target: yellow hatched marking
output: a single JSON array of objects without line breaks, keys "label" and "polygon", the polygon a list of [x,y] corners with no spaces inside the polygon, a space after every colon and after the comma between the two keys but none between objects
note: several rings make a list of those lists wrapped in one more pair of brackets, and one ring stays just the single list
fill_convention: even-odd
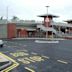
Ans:
[{"label": "yellow hatched marking", "polygon": [[32,59],[32,60],[37,62],[44,61],[44,59],[40,56],[33,56],[29,58]]},{"label": "yellow hatched marking", "polygon": [[34,70],[27,67],[24,68],[31,72],[36,72]]},{"label": "yellow hatched marking", "polygon": [[30,64],[30,61],[28,61],[23,58],[20,58],[17,60],[25,64]]},{"label": "yellow hatched marking", "polygon": [[35,61],[26,57],[23,59],[30,61],[31,62],[35,62]]},{"label": "yellow hatched marking", "polygon": [[30,56],[32,57],[28,57],[20,58],[17,60],[25,64],[30,64],[31,62],[35,63],[36,62],[40,62],[45,60],[40,56]]},{"label": "yellow hatched marking", "polygon": [[0,52],[0,55],[4,56],[6,58],[14,63],[14,64],[3,70],[0,72],[7,72],[11,70],[19,65],[19,63],[18,63],[14,60]]},{"label": "yellow hatched marking", "polygon": [[18,52],[14,53],[9,53],[15,57],[24,56],[28,56],[29,54],[25,52]]}]

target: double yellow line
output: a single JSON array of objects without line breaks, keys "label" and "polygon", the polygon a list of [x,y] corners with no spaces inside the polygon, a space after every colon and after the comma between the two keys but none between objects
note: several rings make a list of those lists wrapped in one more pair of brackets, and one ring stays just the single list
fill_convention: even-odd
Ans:
[{"label": "double yellow line", "polygon": [[0,55],[4,57],[13,62],[13,64],[5,69],[0,72],[8,72],[19,65],[19,63],[18,63],[14,60],[11,58],[0,52]]}]

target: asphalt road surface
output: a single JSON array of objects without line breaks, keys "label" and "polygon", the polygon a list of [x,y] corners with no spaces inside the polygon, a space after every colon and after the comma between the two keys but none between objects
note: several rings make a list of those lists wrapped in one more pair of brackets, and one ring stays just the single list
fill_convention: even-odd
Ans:
[{"label": "asphalt road surface", "polygon": [[1,52],[9,57],[13,59],[20,64],[19,65],[19,66],[11,70],[10,72],[72,72],[72,40],[62,40],[58,42],[60,43],[36,43],[35,40],[4,40],[4,47],[2,48],[0,48],[0,52]]}]

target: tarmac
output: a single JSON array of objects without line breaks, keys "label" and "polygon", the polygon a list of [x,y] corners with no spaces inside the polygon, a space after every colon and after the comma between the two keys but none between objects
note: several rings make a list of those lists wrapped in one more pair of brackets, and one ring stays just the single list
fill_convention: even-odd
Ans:
[{"label": "tarmac", "polygon": [[3,61],[8,60],[12,62],[12,63],[9,67],[5,68],[4,69],[2,72],[4,71],[7,72],[72,72],[72,40],[60,39],[53,39],[53,41],[51,40],[39,39],[35,38],[37,39],[30,38],[26,39],[23,38],[23,39],[18,38],[16,39],[17,38],[10,40],[4,40],[4,47],[2,48],[0,48],[0,51],[2,55],[0,55],[0,56],[4,56],[0,58],[4,58],[5,60]]}]

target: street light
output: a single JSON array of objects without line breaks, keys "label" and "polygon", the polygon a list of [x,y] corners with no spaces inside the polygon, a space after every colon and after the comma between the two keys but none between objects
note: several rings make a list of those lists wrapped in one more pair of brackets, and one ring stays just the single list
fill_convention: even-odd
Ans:
[{"label": "street light", "polygon": [[6,9],[7,11],[7,25],[8,23],[8,5]]},{"label": "street light", "polygon": [[[49,23],[48,14],[48,7],[50,6],[46,6],[47,12],[47,19],[46,17],[47,26],[48,28],[48,21]],[[48,31],[46,31],[46,39],[48,36]]]},{"label": "street light", "polygon": [[46,6],[47,10],[47,18],[48,16],[48,7],[49,7],[51,6]]}]

